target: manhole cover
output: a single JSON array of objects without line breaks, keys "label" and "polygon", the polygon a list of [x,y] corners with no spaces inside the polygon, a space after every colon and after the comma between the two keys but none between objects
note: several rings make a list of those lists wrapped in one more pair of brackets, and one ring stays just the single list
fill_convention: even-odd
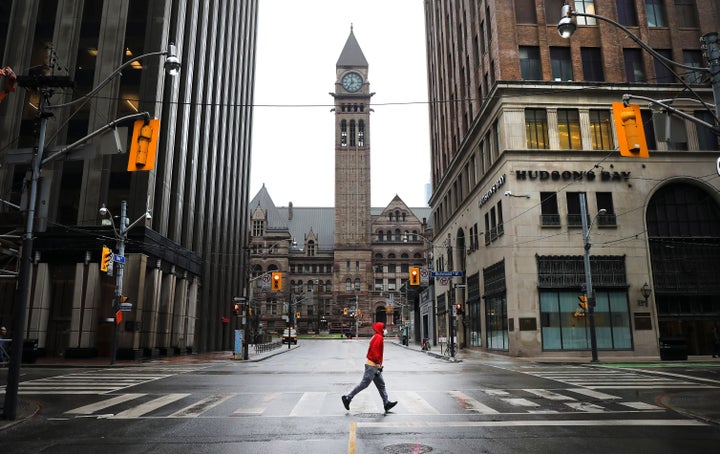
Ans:
[{"label": "manhole cover", "polygon": [[417,454],[428,453],[432,451],[432,449],[430,446],[412,443],[407,443],[403,444],[400,444],[388,446],[384,448],[383,452],[391,454]]}]

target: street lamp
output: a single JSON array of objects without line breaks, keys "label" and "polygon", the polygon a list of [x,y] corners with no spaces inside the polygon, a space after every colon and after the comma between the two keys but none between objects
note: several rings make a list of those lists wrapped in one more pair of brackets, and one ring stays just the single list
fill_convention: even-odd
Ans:
[{"label": "street lamp", "polygon": [[120,309],[123,293],[123,286],[125,251],[125,244],[127,240],[127,231],[134,227],[141,221],[149,221],[152,217],[149,210],[137,219],[128,225],[127,212],[127,204],[125,200],[121,200],[121,211],[119,223],[119,229],[116,228],[112,215],[103,203],[99,211],[101,216],[109,218],[115,235],[118,252],[113,259],[117,264],[116,281],[113,303],[113,317],[114,321],[113,334],[111,353],[111,365],[115,363],[117,348],[117,330],[118,326],[117,313]]},{"label": "street lamp", "polygon": [[592,285],[592,276],[590,264],[590,258],[589,254],[591,246],[589,239],[590,230],[598,217],[607,213],[606,209],[600,209],[591,222],[588,227],[587,216],[586,198],[585,193],[579,193],[582,228],[584,255],[584,267],[586,283],[587,309],[590,332],[591,349],[592,357],[592,362],[598,362],[598,355],[596,329],[594,312],[595,308],[595,297]]},{"label": "street lamp", "polygon": [[[58,78],[48,77],[37,79],[31,76],[18,77],[19,85],[39,89],[41,93],[38,109],[39,127],[37,150],[32,158],[30,188],[26,216],[26,227],[22,243],[22,250],[18,274],[16,312],[13,322],[13,337],[11,357],[9,364],[4,405],[4,418],[12,421],[16,418],[20,368],[25,327],[27,302],[29,296],[33,249],[33,231],[39,179],[42,165],[48,161],[43,159],[47,121],[50,116],[49,110],[67,107],[88,99],[93,96],[132,63],[151,56],[166,56],[164,68],[172,77],[179,73],[180,61],[176,54],[176,46],[170,42],[167,50],[152,52],[140,55],[124,63],[98,84],[96,88],[79,98],[64,104],[50,105],[49,100],[53,93],[53,87],[68,85]],[[148,116],[147,111],[133,115]],[[85,137],[91,139],[95,132]],[[56,153],[51,158],[61,156]],[[64,152],[71,150],[66,146]]]},{"label": "street lamp", "polygon": [[640,302],[646,307],[648,307],[648,300],[652,292],[651,288],[649,286],[646,281],[640,290],[642,296],[644,299],[644,303]]},{"label": "street lamp", "polygon": [[[606,22],[622,30],[636,43],[643,49],[649,53],[674,74],[670,65],[693,71],[706,71],[710,76],[716,110],[715,117],[716,124],[720,122],[720,47],[718,43],[718,32],[707,33],[701,37],[701,47],[709,63],[709,67],[703,68],[682,64],[673,61],[662,55],[653,49],[623,25],[606,17],[588,13],[582,13],[572,10],[571,6],[566,4],[561,9],[561,18],[557,26],[558,31],[561,37],[567,39],[571,37],[577,27],[573,17],[589,17]],[[677,77],[689,91],[694,92],[682,79]],[[718,132],[717,125],[714,130]]]}]

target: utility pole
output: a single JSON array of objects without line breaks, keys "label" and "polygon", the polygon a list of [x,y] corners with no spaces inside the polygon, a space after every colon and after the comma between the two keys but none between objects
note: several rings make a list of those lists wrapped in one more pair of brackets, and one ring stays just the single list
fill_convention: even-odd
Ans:
[{"label": "utility pole", "polygon": [[592,284],[592,275],[590,265],[590,256],[589,254],[591,246],[589,242],[589,230],[587,218],[586,196],[585,193],[580,193],[579,196],[581,216],[584,254],[584,267],[586,284],[587,308],[592,356],[592,362],[598,362],[598,356],[595,317],[595,297]]}]

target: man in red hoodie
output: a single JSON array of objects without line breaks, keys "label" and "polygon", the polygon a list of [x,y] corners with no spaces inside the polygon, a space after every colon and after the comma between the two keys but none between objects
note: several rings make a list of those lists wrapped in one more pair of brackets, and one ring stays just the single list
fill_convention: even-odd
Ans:
[{"label": "man in red hoodie", "polygon": [[350,403],[355,395],[369,386],[370,382],[374,382],[383,401],[384,409],[386,413],[396,405],[398,401],[389,401],[384,380],[382,376],[383,364],[384,342],[384,322],[377,322],[373,324],[373,329],[375,333],[371,339],[366,357],[365,370],[362,380],[349,394],[342,396],[342,401],[346,410],[350,410]]}]

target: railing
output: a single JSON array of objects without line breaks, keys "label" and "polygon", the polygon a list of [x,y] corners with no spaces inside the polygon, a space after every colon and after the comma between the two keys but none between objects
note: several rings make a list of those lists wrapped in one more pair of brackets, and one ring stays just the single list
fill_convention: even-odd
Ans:
[{"label": "railing", "polygon": [[254,344],[255,353],[261,353],[273,350],[282,346],[282,343],[278,341],[279,342],[274,342],[259,344]]},{"label": "railing", "polygon": [[0,339],[0,367],[7,367],[9,362],[9,346],[11,342],[11,339]]}]

